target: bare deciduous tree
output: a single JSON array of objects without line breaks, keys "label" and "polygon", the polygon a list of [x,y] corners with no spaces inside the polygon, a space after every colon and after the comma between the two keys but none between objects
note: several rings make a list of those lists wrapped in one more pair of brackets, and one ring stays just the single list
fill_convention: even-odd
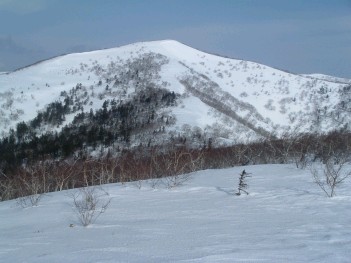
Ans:
[{"label": "bare deciduous tree", "polygon": [[44,194],[50,191],[51,184],[48,179],[49,175],[49,166],[44,163],[40,163],[42,164],[24,166],[19,168],[16,172],[16,174],[5,175],[3,172],[0,172],[0,200],[4,200],[13,199],[17,198],[18,204],[23,207],[33,206],[37,206],[43,194]]},{"label": "bare deciduous tree", "polygon": [[347,171],[345,170],[346,160],[339,161],[338,163],[333,163],[335,162],[331,158],[326,161],[324,165],[322,174],[314,167],[311,168],[311,172],[316,184],[317,184],[328,197],[333,197],[336,193],[336,189],[346,178],[350,176],[351,172],[350,170]]},{"label": "bare deciduous tree", "polygon": [[108,196],[108,193],[101,188],[93,187],[85,187],[87,188],[82,188],[77,191],[70,196],[73,200],[73,208],[77,215],[78,219],[83,226],[87,226],[95,222],[100,215],[105,212],[111,201],[111,198],[105,199],[104,197]]},{"label": "bare deciduous tree", "polygon": [[180,149],[172,152],[167,155],[169,156],[161,156],[165,159],[161,161],[163,162],[164,167],[163,173],[168,176],[164,177],[162,181],[166,186],[167,188],[171,188],[179,186],[190,179],[190,174],[188,173],[198,170],[200,170],[203,165],[203,155],[199,154],[197,155],[185,149]]},{"label": "bare deciduous tree", "polygon": [[17,204],[24,208],[32,206],[38,206],[39,202],[43,196],[48,190],[46,183],[46,170],[44,165],[40,167],[38,166],[28,167],[27,169],[23,169],[21,174],[19,176],[19,184],[18,186],[19,196],[17,199]]}]

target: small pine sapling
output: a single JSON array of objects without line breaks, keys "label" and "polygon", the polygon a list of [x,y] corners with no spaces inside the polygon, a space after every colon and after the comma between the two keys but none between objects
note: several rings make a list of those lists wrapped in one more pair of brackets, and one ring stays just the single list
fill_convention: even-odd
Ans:
[{"label": "small pine sapling", "polygon": [[248,173],[244,170],[238,175],[240,175],[238,187],[238,193],[237,191],[236,195],[241,195],[241,192],[243,192],[247,194],[247,195],[249,194],[246,189],[248,188],[248,186],[246,182],[246,178],[249,177],[249,173]]}]

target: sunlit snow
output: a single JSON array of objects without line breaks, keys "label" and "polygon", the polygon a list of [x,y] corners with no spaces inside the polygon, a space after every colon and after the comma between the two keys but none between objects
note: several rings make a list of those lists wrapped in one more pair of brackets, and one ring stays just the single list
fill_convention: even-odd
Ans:
[{"label": "sunlit snow", "polygon": [[[196,171],[184,185],[169,189],[160,183],[154,190],[150,182],[115,184],[103,186],[112,199],[110,206],[92,225],[85,227],[80,225],[73,211],[70,195],[75,190],[45,194],[38,207],[20,208],[14,200],[0,203],[0,262],[168,262],[350,262],[351,254],[351,229],[350,224],[351,212],[350,177],[337,191],[337,197],[327,198],[314,182],[309,170],[301,170],[292,165],[257,165],[218,170]],[[236,196],[239,173],[244,169],[252,175],[247,179],[249,195]]]}]

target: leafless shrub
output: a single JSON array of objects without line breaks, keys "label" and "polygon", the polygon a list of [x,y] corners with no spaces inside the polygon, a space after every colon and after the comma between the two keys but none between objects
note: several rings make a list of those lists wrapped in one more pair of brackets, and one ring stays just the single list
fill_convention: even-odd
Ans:
[{"label": "leafless shrub", "polygon": [[336,164],[332,158],[329,158],[323,166],[323,171],[321,174],[316,167],[311,167],[311,172],[315,182],[322,190],[328,197],[332,197],[336,195],[336,189],[344,180],[350,176],[351,172],[350,170],[345,170],[346,160],[337,163]]},{"label": "leafless shrub", "polygon": [[294,142],[289,152],[288,153],[291,157],[295,164],[297,168],[304,169],[312,162],[312,147],[313,141],[309,140],[309,138],[304,136],[299,136]]},{"label": "leafless shrub", "polygon": [[73,208],[76,214],[78,219],[83,226],[87,226],[95,222],[100,215],[105,212],[111,201],[111,198],[105,199],[104,197],[108,196],[108,193],[101,188],[93,187],[86,187],[80,189],[71,195],[73,202]]},{"label": "leafless shrub", "polygon": [[33,194],[35,195],[23,196],[16,199],[18,205],[23,208],[32,207],[38,206],[39,202],[41,199],[43,195],[44,194]]},{"label": "leafless shrub", "polygon": [[139,189],[141,189],[142,188],[143,180],[136,180],[138,181],[134,181],[134,185]]},{"label": "leafless shrub", "polygon": [[12,188],[12,198],[17,198],[18,205],[24,208],[32,206],[37,206],[45,193],[49,192],[52,186],[51,183],[50,170],[52,167],[50,163],[41,162],[34,165],[27,165],[20,168],[15,176],[11,176],[11,178],[8,178],[7,182]]},{"label": "leafless shrub", "polygon": [[17,198],[17,204],[23,208],[38,206],[39,202],[43,196],[45,192],[46,191],[43,191],[42,183],[40,182],[39,178],[32,175],[30,175],[26,178],[21,178],[20,195],[21,196]]},{"label": "leafless shrub", "polygon": [[189,174],[178,174],[180,175],[175,175],[166,177],[162,179],[162,183],[169,189],[180,186],[190,179],[191,175]]},{"label": "leafless shrub", "polygon": [[69,189],[69,183],[72,178],[77,172],[75,168],[77,168],[75,166],[76,162],[72,163],[71,163],[64,162],[56,166],[56,169],[52,169],[51,172],[53,175],[52,182],[54,186],[54,191],[61,191],[65,189]]},{"label": "leafless shrub", "polygon": [[310,160],[306,154],[307,153],[299,152],[301,153],[296,153],[299,155],[295,156],[295,164],[297,168],[304,169],[309,165],[310,161]]},{"label": "leafless shrub", "polygon": [[203,166],[203,154],[199,152],[199,153],[192,152],[184,148],[180,148],[168,153],[169,154],[159,156],[153,159],[153,165],[157,172],[158,169],[159,173],[163,173],[162,177],[163,177],[162,181],[164,185],[168,188],[173,188],[181,185],[185,182],[191,178],[189,173],[197,170],[201,170]]},{"label": "leafless shrub", "polygon": [[150,187],[154,189],[158,187],[161,182],[162,181],[158,178],[153,178],[155,179],[150,179],[147,181]]},{"label": "leafless shrub", "polygon": [[0,201],[4,201],[7,200],[12,199],[15,194],[15,191],[14,180],[13,180],[0,170]]}]

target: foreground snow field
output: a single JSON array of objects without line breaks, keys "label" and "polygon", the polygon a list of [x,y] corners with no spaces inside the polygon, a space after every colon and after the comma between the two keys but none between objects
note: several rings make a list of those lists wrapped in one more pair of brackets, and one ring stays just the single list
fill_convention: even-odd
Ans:
[{"label": "foreground snow field", "polygon": [[[43,197],[38,207],[20,208],[15,201],[0,202],[0,262],[243,262],[351,262],[351,208],[350,177],[337,191],[337,197],[327,198],[314,182],[308,170],[297,169],[292,165],[257,165],[218,170],[209,170],[193,173],[189,181],[181,186],[171,189],[160,186],[153,190],[149,182],[143,182],[140,190],[135,182],[125,185],[115,184],[103,186],[112,199],[109,207],[94,224],[84,227],[80,225],[72,209],[71,191],[51,193]],[[247,180],[249,195],[235,196],[239,173],[244,169],[253,176]]]}]

